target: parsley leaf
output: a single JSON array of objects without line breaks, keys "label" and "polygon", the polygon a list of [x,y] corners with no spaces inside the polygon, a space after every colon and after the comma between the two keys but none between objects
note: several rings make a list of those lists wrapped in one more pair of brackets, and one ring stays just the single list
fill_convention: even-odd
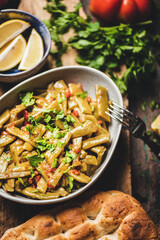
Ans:
[{"label": "parsley leaf", "polygon": [[[152,24],[152,21],[149,21],[134,25],[122,24],[115,26],[105,27],[101,27],[97,21],[93,23],[91,17],[87,16],[86,20],[80,16],[79,11],[81,4],[79,3],[73,12],[68,12],[65,5],[62,2],[62,0],[49,0],[45,9],[51,14],[51,19],[44,21],[50,32],[51,37],[55,44],[51,51],[56,61],[57,66],[62,65],[61,57],[67,50],[70,46],[76,49],[78,53],[78,56],[76,60],[79,64],[89,66],[100,70],[104,72],[108,72],[119,88],[122,94],[127,91],[129,84],[134,81],[138,83],[147,79],[146,77],[154,71],[156,63],[160,64],[160,52],[155,54],[156,46],[160,44],[160,36],[153,33],[148,26]],[[74,36],[67,41],[63,41],[62,35],[71,29],[74,29]],[[121,77],[119,77],[115,74],[121,65],[126,65],[126,71],[122,73]]]},{"label": "parsley leaf", "polygon": [[66,150],[65,158],[63,160],[64,165],[65,163],[69,163],[74,160],[77,156],[74,152],[70,151],[71,152],[67,151]]},{"label": "parsley leaf", "polygon": [[28,157],[29,162],[30,160],[30,164],[34,167],[38,167],[38,163],[39,164],[44,161],[44,157],[43,159],[42,157],[38,155],[35,155]]},{"label": "parsley leaf", "polygon": [[35,173],[33,169],[31,168],[30,170],[31,174],[31,178],[33,178],[35,175]]},{"label": "parsley leaf", "polygon": [[13,160],[13,157],[9,158],[6,154],[3,154],[3,157],[5,161],[9,162]]},{"label": "parsley leaf", "polygon": [[75,123],[75,119],[70,115],[67,115],[66,120],[66,121],[70,123],[71,121],[71,123]]},{"label": "parsley leaf", "polygon": [[57,166],[58,159],[57,158],[53,160],[51,167],[51,169],[58,167]]},{"label": "parsley leaf", "polygon": [[34,126],[32,125],[27,126],[25,127],[28,132],[29,132],[29,136],[31,136],[32,132],[33,134]]},{"label": "parsley leaf", "polygon": [[60,104],[67,99],[66,98],[65,96],[63,97],[57,101],[59,102],[57,103],[61,103]]},{"label": "parsley leaf", "polygon": [[61,119],[65,118],[64,117],[64,111],[60,111],[60,113],[59,111],[56,117],[56,120]]},{"label": "parsley leaf", "polygon": [[76,93],[76,95],[81,97],[82,99],[86,98],[86,97],[88,94],[88,92],[86,91],[81,93]]},{"label": "parsley leaf", "polygon": [[18,180],[25,188],[28,184],[29,183],[24,183],[23,179],[22,178],[18,178]]},{"label": "parsley leaf", "polygon": [[68,181],[69,187],[70,192],[73,188],[73,186],[74,178],[70,176],[67,174],[65,174]]},{"label": "parsley leaf", "polygon": [[33,97],[33,92],[29,92],[22,94],[22,96],[20,98],[23,104],[28,107],[29,106],[33,105],[35,103],[35,99]]},{"label": "parsley leaf", "polygon": [[56,146],[56,145],[49,143],[47,139],[43,138],[39,138],[37,141],[37,148],[41,151],[50,150],[52,152],[55,150]]}]

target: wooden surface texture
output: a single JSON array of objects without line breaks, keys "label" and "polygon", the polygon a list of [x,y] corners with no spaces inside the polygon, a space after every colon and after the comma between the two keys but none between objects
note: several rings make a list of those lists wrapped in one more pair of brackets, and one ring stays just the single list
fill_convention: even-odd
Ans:
[{"label": "wooden surface texture", "polygon": [[[133,194],[142,204],[153,220],[157,223],[159,219],[157,208],[160,214],[160,198],[157,200],[160,193],[160,164],[154,161],[154,158],[142,141],[130,137],[129,133],[125,130],[122,131],[116,150],[109,165],[97,182],[89,190],[95,189],[102,190],[116,189],[132,195],[132,187],[133,189]],[[29,206],[12,202],[2,198],[0,198],[0,236],[8,229],[22,223],[41,211],[54,207],[56,205],[42,206]],[[49,17],[48,13],[42,8],[46,5],[46,0],[22,0],[16,5],[20,9],[31,13],[43,20]],[[148,107],[145,113],[141,110],[141,104],[143,103],[143,99],[136,99],[133,92],[131,90],[129,97],[124,96],[124,103],[127,107],[129,98],[130,102],[130,107],[134,112],[139,114],[142,118],[146,117],[148,127],[150,123],[157,113],[157,112],[152,113]],[[75,61],[76,53],[71,47],[63,57],[63,65],[73,65],[77,64]],[[160,93],[159,83],[160,77],[159,74],[156,78],[155,85],[152,86],[154,94],[156,94],[156,99],[159,99]],[[2,94],[14,86],[13,84],[6,84],[0,84],[0,93]],[[48,62],[42,70],[43,71],[55,67],[55,63],[51,57],[49,57]],[[69,10],[72,10],[74,5],[80,0],[66,0],[65,2]],[[88,1],[83,1],[84,9],[89,12],[88,7]],[[153,96],[149,94],[147,97],[147,103],[150,103],[151,99]],[[66,35],[66,39],[74,33],[71,32]],[[12,0],[12,8],[14,5],[14,0]],[[82,9],[81,13],[84,17],[84,12]],[[149,161],[151,157],[153,161]]]}]

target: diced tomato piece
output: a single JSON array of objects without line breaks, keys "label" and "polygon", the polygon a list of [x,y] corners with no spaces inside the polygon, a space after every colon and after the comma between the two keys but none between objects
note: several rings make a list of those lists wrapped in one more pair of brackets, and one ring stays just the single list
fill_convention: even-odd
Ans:
[{"label": "diced tomato piece", "polygon": [[91,98],[88,96],[86,96],[86,99],[89,104],[91,102]]},{"label": "diced tomato piece", "polygon": [[14,123],[12,123],[8,126],[13,127],[15,126]]},{"label": "diced tomato piece", "polygon": [[55,189],[55,187],[53,187],[50,183],[50,179],[48,179],[47,183],[47,187],[53,189]]},{"label": "diced tomato piece", "polygon": [[79,112],[77,110],[73,110],[73,114],[77,117],[79,116]]},{"label": "diced tomato piece", "polygon": [[[51,103],[56,100],[54,99],[56,98],[51,98],[49,102]],[[41,107],[42,109],[42,106]]]},{"label": "diced tomato piece", "polygon": [[5,176],[9,178],[11,176],[9,174],[5,174]]},{"label": "diced tomato piece", "polygon": [[28,181],[30,185],[31,184],[33,183],[33,179],[31,178],[30,177]]},{"label": "diced tomato piece", "polygon": [[28,120],[29,114],[27,110],[24,110],[23,113],[23,117],[24,115],[25,120]]},{"label": "diced tomato piece", "polygon": [[78,175],[80,174],[80,171],[76,169],[73,169],[72,172],[73,174]]},{"label": "diced tomato piece", "polygon": [[40,174],[34,177],[36,184],[40,179],[41,178]]},{"label": "diced tomato piece", "polygon": [[102,120],[98,120],[98,124],[102,125],[100,124],[102,124]]},{"label": "diced tomato piece", "polygon": [[52,171],[55,172],[57,168],[52,168]]},{"label": "diced tomato piece", "polygon": [[66,94],[66,98],[67,98],[71,97],[71,93],[69,89],[67,89],[66,92],[65,96]]},{"label": "diced tomato piece", "polygon": [[39,175],[39,173],[36,169],[34,172],[35,176]]},{"label": "diced tomato piece", "polygon": [[77,155],[80,151],[80,149],[79,148],[75,148],[74,151]]},{"label": "diced tomato piece", "polygon": [[46,170],[47,173],[50,173],[52,170],[51,166],[49,166]]},{"label": "diced tomato piece", "polygon": [[28,121],[29,115],[29,114],[27,110],[24,110],[23,113],[24,119],[25,119],[24,124],[25,126],[30,123]]},{"label": "diced tomato piece", "polygon": [[3,135],[7,135],[10,134],[6,131],[2,131],[1,135],[2,134]]}]

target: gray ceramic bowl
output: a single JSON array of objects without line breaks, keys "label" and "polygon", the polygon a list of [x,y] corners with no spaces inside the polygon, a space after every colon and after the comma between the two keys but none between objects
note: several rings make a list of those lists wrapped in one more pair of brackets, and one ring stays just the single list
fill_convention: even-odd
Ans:
[{"label": "gray ceramic bowl", "polygon": [[[94,85],[98,83],[100,85],[106,87],[108,91],[109,99],[113,101],[121,106],[123,105],[122,97],[117,87],[113,81],[105,74],[99,71],[89,67],[79,66],[70,66],[66,67],[62,67],[50,70],[33,77],[19,84],[15,87],[9,91],[0,98],[0,114],[7,108],[11,108],[17,100],[17,95],[20,91],[24,90],[28,90],[32,91],[36,88],[42,88],[46,87],[51,82],[56,81],[62,79],[67,83],[81,83],[84,91],[88,91],[89,96],[93,97],[95,100],[95,94]],[[92,177],[92,179],[89,183],[77,190],[71,193],[67,196],[56,199],[46,200],[41,200],[29,199],[23,196],[17,194],[7,193],[2,189],[0,189],[0,195],[3,197],[16,202],[27,204],[35,204],[39,205],[46,204],[56,203],[68,200],[82,193],[86,190],[100,177],[102,173],[108,165],[109,162],[116,147],[119,137],[121,129],[121,125],[114,121],[112,121],[109,127],[109,130],[111,134],[111,145],[107,152],[107,153],[102,163]]]},{"label": "gray ceramic bowl", "polygon": [[33,15],[27,12],[21,11],[22,10],[11,9],[7,9],[5,10],[1,10],[0,13],[0,24],[8,20],[15,19],[19,19],[23,20],[27,22],[31,25],[23,34],[25,38],[28,38],[32,28],[35,28],[36,30],[40,35],[43,41],[44,47],[44,55],[42,60],[34,67],[28,70],[24,71],[19,71],[17,67],[5,72],[0,72],[0,81],[3,82],[19,82],[29,77],[34,75],[42,68],[46,61],[50,50],[51,44],[51,37],[49,32],[47,28],[43,22]]}]

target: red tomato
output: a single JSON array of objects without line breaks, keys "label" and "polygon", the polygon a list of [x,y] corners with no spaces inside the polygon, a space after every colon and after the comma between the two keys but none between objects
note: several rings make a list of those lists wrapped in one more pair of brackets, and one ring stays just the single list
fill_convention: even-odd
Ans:
[{"label": "red tomato", "polygon": [[137,21],[138,15],[138,9],[135,1],[133,0],[123,0],[118,14],[118,18],[119,22],[128,23],[133,23]]},{"label": "red tomato", "polygon": [[94,15],[108,23],[114,22],[113,21],[113,19],[117,16],[119,9],[121,5],[122,0],[91,0],[90,3],[90,9],[91,11]]},{"label": "red tomato", "polygon": [[3,135],[7,135],[10,134],[6,131],[2,131],[1,134]]},{"label": "red tomato", "polygon": [[89,104],[91,102],[91,98],[88,96],[86,96],[86,99]]},{"label": "red tomato", "polygon": [[37,175],[37,177],[36,175],[34,179],[37,184],[40,179],[42,177],[39,175]]},{"label": "red tomato", "polygon": [[71,93],[69,89],[67,90],[66,91],[66,98],[67,98],[71,97]]},{"label": "red tomato", "polygon": [[143,21],[149,18],[150,14],[151,7],[151,3],[150,0],[134,0],[136,3],[138,8],[139,16],[140,21]]},{"label": "red tomato", "polygon": [[100,124],[102,124],[102,120],[98,120],[98,124],[102,125]]},{"label": "red tomato", "polygon": [[74,151],[77,155],[80,151],[80,149],[79,148],[75,148]]},{"label": "red tomato", "polygon": [[79,112],[77,110],[73,110],[73,114],[77,117],[79,116]]},{"label": "red tomato", "polygon": [[80,171],[76,169],[73,169],[72,172],[73,174],[78,175],[80,174]]},{"label": "red tomato", "polygon": [[91,0],[90,3],[90,9],[92,13],[100,19],[104,21],[109,24],[120,23],[120,22],[127,23],[134,23],[147,20],[150,16],[151,4],[150,0],[100,0]]}]

